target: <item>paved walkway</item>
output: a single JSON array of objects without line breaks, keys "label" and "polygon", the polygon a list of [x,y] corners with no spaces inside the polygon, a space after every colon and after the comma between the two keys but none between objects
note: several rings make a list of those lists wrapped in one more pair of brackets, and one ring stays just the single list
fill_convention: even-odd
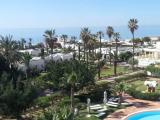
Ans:
[{"label": "paved walkway", "polygon": [[125,95],[124,97],[126,101],[131,102],[135,105],[128,107],[124,109],[120,109],[111,114],[104,119],[105,120],[123,120],[122,118],[126,117],[126,116],[139,111],[154,109],[160,109],[160,102],[155,102],[144,100],[136,99],[128,95]]}]

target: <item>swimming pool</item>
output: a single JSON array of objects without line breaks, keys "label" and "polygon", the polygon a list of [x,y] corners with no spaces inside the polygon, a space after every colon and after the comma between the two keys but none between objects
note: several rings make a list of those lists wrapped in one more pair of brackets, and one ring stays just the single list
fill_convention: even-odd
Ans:
[{"label": "swimming pool", "polygon": [[134,114],[128,117],[126,120],[160,120],[160,110],[152,110],[154,111],[149,111],[141,112]]}]

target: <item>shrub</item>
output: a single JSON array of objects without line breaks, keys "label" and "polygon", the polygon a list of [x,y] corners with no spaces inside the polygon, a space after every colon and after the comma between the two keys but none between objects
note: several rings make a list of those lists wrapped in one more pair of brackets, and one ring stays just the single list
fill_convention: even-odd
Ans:
[{"label": "shrub", "polygon": [[150,100],[155,101],[159,100],[160,96],[160,94],[155,92],[156,93],[143,93],[140,91],[134,89],[136,88],[132,87],[127,91],[128,93],[129,94],[135,98],[139,99]]},{"label": "shrub", "polygon": [[91,102],[103,102],[103,94],[106,89],[107,93],[107,96],[110,97],[112,93],[111,88],[111,84],[107,82],[100,82],[102,81],[99,82],[96,84],[92,86],[88,86],[86,89],[86,93],[83,92],[76,96],[81,102],[85,102],[85,103],[87,102],[87,98],[90,98],[91,100]]},{"label": "shrub", "polygon": [[135,58],[133,63],[133,58],[131,58],[128,60],[128,64],[133,65],[131,64],[138,65],[138,60],[136,59]]},{"label": "shrub", "polygon": [[115,81],[121,81],[126,80],[124,81],[131,80],[139,78],[146,77],[146,73],[144,71],[140,71],[140,72],[135,73],[131,75],[125,75],[121,77],[115,78]]},{"label": "shrub", "polygon": [[36,105],[37,105],[44,109],[45,108],[49,106],[50,104],[50,97],[46,96],[42,97],[37,98],[35,101],[34,101]]},{"label": "shrub", "polygon": [[147,66],[145,70],[148,71],[150,71],[152,74],[152,76],[159,77],[160,77],[160,68],[159,67],[155,67],[155,65],[153,64],[151,65],[148,66],[148,68]]}]

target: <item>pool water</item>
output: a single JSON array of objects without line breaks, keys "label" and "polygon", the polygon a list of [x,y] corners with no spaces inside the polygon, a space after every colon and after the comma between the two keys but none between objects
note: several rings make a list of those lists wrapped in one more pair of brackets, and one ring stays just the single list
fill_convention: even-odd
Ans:
[{"label": "pool water", "polygon": [[155,110],[153,111],[149,111],[137,113],[128,117],[127,120],[160,120],[160,110]]}]

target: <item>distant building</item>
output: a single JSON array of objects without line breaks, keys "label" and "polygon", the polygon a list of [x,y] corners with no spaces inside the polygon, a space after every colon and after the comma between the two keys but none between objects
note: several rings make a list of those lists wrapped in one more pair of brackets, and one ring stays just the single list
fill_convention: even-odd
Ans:
[{"label": "distant building", "polygon": [[[29,66],[32,68],[37,68],[39,70],[44,70],[44,69],[46,62],[51,61],[49,60],[60,61],[69,60],[73,59],[73,53],[64,54],[62,53],[55,53],[57,54],[52,54],[48,56],[45,57],[45,59],[43,59],[40,57],[33,57],[30,61]],[[26,69],[26,65],[25,67],[24,63],[20,64],[19,63],[18,68],[21,69],[23,71],[27,70]]]},{"label": "distant building", "polygon": [[32,56],[34,57],[38,57],[41,52],[41,50],[39,49],[27,49],[25,50],[19,50],[19,52],[24,53],[28,53]]},{"label": "distant building", "polygon": [[153,47],[143,48],[139,55],[135,57],[138,59],[139,62],[138,65],[140,67],[145,67],[151,64],[160,63],[160,42],[156,41],[156,45]]}]

